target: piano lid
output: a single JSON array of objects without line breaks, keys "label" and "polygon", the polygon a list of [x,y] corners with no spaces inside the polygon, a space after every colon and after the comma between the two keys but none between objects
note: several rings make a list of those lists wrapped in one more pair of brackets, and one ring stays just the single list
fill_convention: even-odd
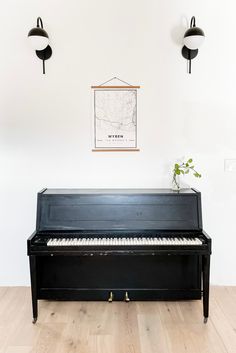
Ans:
[{"label": "piano lid", "polygon": [[202,230],[201,207],[201,194],[193,189],[184,189],[179,192],[175,192],[169,189],[45,189],[38,194],[37,215],[36,231],[69,230],[177,230]]},{"label": "piano lid", "polygon": [[[144,195],[151,194],[177,194],[177,192],[172,190],[173,189],[146,189],[148,188],[142,189],[121,189],[117,188],[113,189],[107,189],[103,188],[97,189],[85,189],[87,188],[79,189],[65,189],[67,188],[59,189],[55,188],[51,188],[49,189],[42,189],[41,193],[53,195],[56,194],[60,195],[67,194],[71,195],[74,194],[130,194],[146,194]],[[189,188],[185,189],[178,190],[178,194],[196,194],[196,190]]]}]

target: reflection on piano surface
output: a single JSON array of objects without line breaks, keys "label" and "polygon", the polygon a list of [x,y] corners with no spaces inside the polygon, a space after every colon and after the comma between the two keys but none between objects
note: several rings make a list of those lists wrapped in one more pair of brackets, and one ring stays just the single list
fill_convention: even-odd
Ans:
[{"label": "reflection on piano surface", "polygon": [[33,322],[36,322],[38,314],[37,299],[70,300],[125,300],[163,300],[200,299],[203,294],[203,314],[206,323],[209,310],[209,277],[211,246],[211,240],[202,228],[201,207],[201,194],[194,189],[186,189],[177,193],[166,189],[117,189],[111,190],[99,189],[46,189],[38,194],[36,230],[28,240],[28,254],[30,258],[31,281],[33,312]]}]

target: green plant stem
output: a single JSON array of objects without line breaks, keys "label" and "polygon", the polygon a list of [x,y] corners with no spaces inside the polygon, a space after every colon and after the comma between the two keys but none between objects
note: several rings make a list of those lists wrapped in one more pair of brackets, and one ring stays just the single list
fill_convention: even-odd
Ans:
[{"label": "green plant stem", "polygon": [[177,164],[176,162],[174,169],[173,170],[173,178],[172,183],[178,188],[176,189],[180,189],[180,186],[177,180],[177,175],[186,174],[188,174],[191,170],[193,174],[196,177],[200,178],[201,176],[201,174],[197,172],[194,168],[194,165],[191,165],[193,161],[194,160],[190,159],[186,162],[182,162],[181,164]]},{"label": "green plant stem", "polygon": [[178,176],[174,173],[172,182],[176,185],[177,189],[181,188],[180,187],[176,179],[176,176]]}]

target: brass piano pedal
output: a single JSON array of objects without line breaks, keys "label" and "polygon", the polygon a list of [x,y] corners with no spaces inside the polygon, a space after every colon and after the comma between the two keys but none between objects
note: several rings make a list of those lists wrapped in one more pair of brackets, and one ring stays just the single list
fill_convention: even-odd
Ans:
[{"label": "brass piano pedal", "polygon": [[114,297],[113,292],[110,292],[110,295],[108,299],[108,302],[112,302]]},{"label": "brass piano pedal", "polygon": [[128,297],[128,292],[125,292],[125,296],[124,300],[127,302],[131,301],[130,300],[129,295]]}]

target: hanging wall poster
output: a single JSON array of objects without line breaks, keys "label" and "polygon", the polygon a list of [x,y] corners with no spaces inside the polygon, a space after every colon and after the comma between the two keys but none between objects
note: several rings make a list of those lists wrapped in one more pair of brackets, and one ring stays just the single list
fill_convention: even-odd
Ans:
[{"label": "hanging wall poster", "polygon": [[[104,150],[137,150],[137,89],[140,86],[122,85],[110,86],[104,84],[99,86],[91,86],[94,90],[94,145],[95,149]],[[109,82],[113,80],[118,78],[112,78]],[[126,83],[123,80],[122,83]]]}]

